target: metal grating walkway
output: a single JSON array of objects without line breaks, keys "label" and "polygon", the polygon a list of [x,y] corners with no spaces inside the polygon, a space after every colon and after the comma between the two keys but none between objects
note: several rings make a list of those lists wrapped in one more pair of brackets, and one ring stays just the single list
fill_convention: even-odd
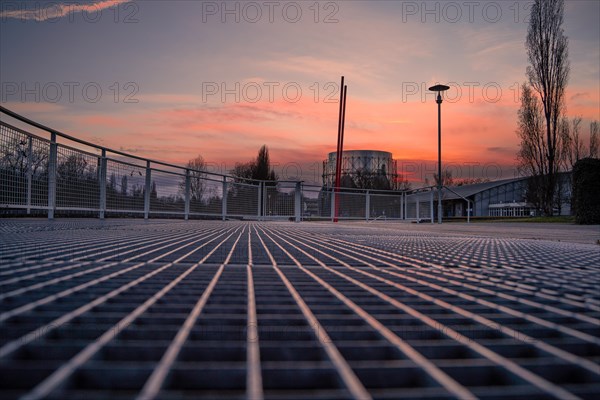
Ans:
[{"label": "metal grating walkway", "polygon": [[493,399],[598,398],[600,390],[600,252],[597,246],[539,241],[409,232],[350,225],[192,221],[92,220],[4,220],[0,224],[0,398],[111,399],[200,399],[204,398],[329,399],[361,398],[402,399],[478,398]]}]

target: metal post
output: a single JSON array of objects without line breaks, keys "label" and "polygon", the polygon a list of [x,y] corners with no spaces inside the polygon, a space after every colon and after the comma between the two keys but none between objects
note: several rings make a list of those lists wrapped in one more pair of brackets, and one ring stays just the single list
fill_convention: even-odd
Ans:
[{"label": "metal post", "polygon": [[145,176],[145,188],[144,211],[144,219],[148,219],[149,218],[150,208],[151,181],[151,165],[150,161],[147,161]]},{"label": "metal post", "polygon": [[[338,123],[338,137],[336,153],[335,184],[334,182],[335,192],[339,191],[341,175],[341,161],[343,148],[341,142],[342,144],[342,127],[344,123],[344,76],[341,77],[340,94],[339,116]],[[332,203],[333,215],[332,221],[337,222],[338,211],[337,207],[337,203]]]},{"label": "metal post", "polygon": [[54,215],[56,206],[56,187],[57,157],[57,151],[56,134],[51,132],[51,138],[49,159],[48,172],[48,219],[54,219]]},{"label": "metal post", "polygon": [[370,193],[367,189],[366,196],[366,207],[365,213],[366,221],[369,221],[370,217]]},{"label": "metal post", "polygon": [[227,192],[228,190],[227,185],[228,187],[227,179],[224,175],[223,177],[222,188],[223,193],[222,200],[222,220],[225,221],[227,216]]},{"label": "metal post", "polygon": [[442,222],[442,184],[443,186],[442,177],[441,154],[441,111],[442,97],[439,91],[436,101],[438,105],[438,223],[441,224]]},{"label": "metal post", "polygon": [[402,192],[400,198],[400,219],[403,220],[405,219],[404,210],[404,202],[405,192]]},{"label": "metal post", "polygon": [[295,193],[295,222],[298,222],[297,223],[301,222],[302,202],[302,195],[301,197],[302,186],[301,182],[296,182]]},{"label": "metal post", "polygon": [[258,191],[258,200],[257,213],[257,217],[260,221],[261,218],[263,208],[264,210],[263,199],[263,188],[264,182],[260,181],[262,182],[259,182]]},{"label": "metal post", "polygon": [[429,90],[437,92],[436,102],[438,105],[438,180],[437,184],[438,194],[438,223],[441,224],[442,222],[442,197],[443,179],[442,175],[441,154],[441,109],[442,99],[441,92],[450,89],[450,87],[445,85],[437,84],[437,85],[430,87]]},{"label": "metal post", "polygon": [[420,209],[419,211],[420,202],[418,198],[418,196],[415,197],[417,197],[416,202],[416,215],[417,223],[421,222],[420,221]]},{"label": "metal post", "polygon": [[33,162],[32,145],[32,138],[30,135],[28,138],[28,147],[27,156],[28,154],[27,163],[27,198],[26,202],[27,208],[27,214],[31,214],[32,191],[32,177],[33,171],[32,166]]},{"label": "metal post", "polygon": [[189,169],[186,169],[185,174],[185,190],[184,199],[185,203],[184,214],[184,219],[187,220],[189,219],[190,207],[191,182],[190,171]]},{"label": "metal post", "polygon": [[107,167],[106,150],[102,149],[100,161],[99,166],[99,182],[98,180],[99,188],[99,218],[104,220],[106,209],[106,187]]},{"label": "metal post", "polygon": [[469,201],[467,201],[467,208],[468,206],[467,213],[467,223],[470,223],[470,217],[472,208],[471,206],[471,202]]},{"label": "metal post", "polygon": [[434,200],[433,189],[431,189],[430,194],[430,215],[432,225],[435,221],[434,208]]},{"label": "metal post", "polygon": [[331,194],[331,202],[330,206],[331,210],[330,212],[331,216],[331,220],[334,221],[336,220],[336,212],[335,208],[336,200],[336,193],[335,189],[332,189]]},{"label": "metal post", "polygon": [[264,220],[266,215],[267,217],[267,208],[269,204],[268,191],[267,187],[265,183],[266,182],[262,182],[262,197],[263,201],[262,208],[262,215]]}]

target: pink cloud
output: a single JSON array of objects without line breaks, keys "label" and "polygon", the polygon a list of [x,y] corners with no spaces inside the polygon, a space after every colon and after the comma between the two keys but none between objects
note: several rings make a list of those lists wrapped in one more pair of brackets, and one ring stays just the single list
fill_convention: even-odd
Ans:
[{"label": "pink cloud", "polygon": [[131,0],[103,0],[88,4],[66,3],[51,3],[46,7],[42,7],[38,4],[32,9],[22,8],[12,9],[8,4],[0,14],[0,18],[9,18],[25,20],[45,21],[60,18],[78,12],[96,13],[105,9],[113,7]]}]

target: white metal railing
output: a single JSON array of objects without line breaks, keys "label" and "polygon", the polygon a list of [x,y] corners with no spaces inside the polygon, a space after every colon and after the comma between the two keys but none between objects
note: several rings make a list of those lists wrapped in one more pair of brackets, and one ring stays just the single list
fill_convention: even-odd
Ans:
[{"label": "white metal railing", "polygon": [[[62,215],[96,215],[100,218],[115,216],[150,217],[155,216],[189,218],[249,219],[322,220],[334,219],[337,204],[339,219],[388,220],[434,220],[433,187],[410,191],[390,191],[341,188],[337,193],[331,188],[305,184],[300,181],[259,181],[185,168],[181,166],[144,158],[93,144],[44,126],[0,106],[0,215],[28,214],[33,215],[46,214],[50,219]],[[7,116],[25,124],[24,130],[5,121]]]}]

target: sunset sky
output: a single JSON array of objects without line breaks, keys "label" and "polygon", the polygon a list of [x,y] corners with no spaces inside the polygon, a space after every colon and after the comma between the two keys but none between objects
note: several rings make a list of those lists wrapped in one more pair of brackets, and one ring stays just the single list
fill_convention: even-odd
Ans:
[{"label": "sunset sky", "polygon": [[[524,82],[527,63],[525,47],[529,1],[428,2],[396,1],[302,1],[294,2],[106,1],[84,2],[26,2],[2,1],[0,29],[0,72],[2,105],[48,126],[95,143],[148,157],[182,164],[201,153],[213,171],[227,172],[237,162],[254,158],[260,146],[266,143],[282,178],[293,178],[300,170],[303,180],[320,181],[321,162],[336,146],[339,79],[344,74],[348,88],[345,149],[378,149],[392,152],[402,171],[417,183],[434,173],[437,154],[437,113],[434,96],[425,89],[439,82],[452,86],[442,106],[444,159],[460,177],[483,176],[495,179],[512,177],[518,143],[516,133],[519,85]],[[587,141],[590,121],[600,119],[600,1],[566,1],[564,29],[569,41],[571,72],[567,95],[567,115],[583,117],[583,133]]]}]

